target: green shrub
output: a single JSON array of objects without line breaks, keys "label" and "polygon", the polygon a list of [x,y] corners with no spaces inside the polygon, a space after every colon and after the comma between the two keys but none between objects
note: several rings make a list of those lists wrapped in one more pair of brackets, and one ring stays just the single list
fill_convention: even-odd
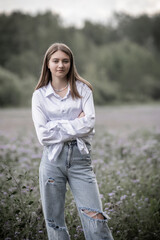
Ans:
[{"label": "green shrub", "polygon": [[21,85],[20,79],[14,74],[0,67],[0,105],[1,107],[8,106],[18,106],[20,105],[22,96],[21,88],[20,84]]},{"label": "green shrub", "polygon": [[36,85],[36,82],[34,77],[30,75],[24,77],[20,79],[18,76],[11,72],[2,68],[0,68],[0,105],[1,107],[12,106],[30,106],[32,94]]}]

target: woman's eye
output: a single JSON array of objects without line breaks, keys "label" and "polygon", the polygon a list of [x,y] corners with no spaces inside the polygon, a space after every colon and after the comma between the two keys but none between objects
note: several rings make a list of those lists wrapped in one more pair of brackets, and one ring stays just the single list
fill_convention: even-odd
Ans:
[{"label": "woman's eye", "polygon": [[[69,63],[69,60],[65,59],[67,60],[63,60],[61,61],[65,64]],[[54,59],[51,61],[54,63],[59,63],[59,60],[57,59],[58,60]]]},{"label": "woman's eye", "polygon": [[64,60],[63,62],[65,63],[69,63],[69,60]]}]

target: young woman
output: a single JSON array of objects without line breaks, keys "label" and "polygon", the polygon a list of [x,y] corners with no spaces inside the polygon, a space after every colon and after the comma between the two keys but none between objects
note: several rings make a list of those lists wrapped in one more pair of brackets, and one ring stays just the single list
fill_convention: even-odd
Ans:
[{"label": "young woman", "polygon": [[112,240],[113,238],[107,224],[108,216],[103,212],[95,175],[92,169],[90,153],[91,149],[91,141],[94,134],[95,114],[92,92],[92,87],[90,83],[80,77],[76,70],[72,52],[65,44],[55,43],[49,47],[45,55],[40,78],[32,98],[32,115],[36,131],[39,141],[44,147],[43,155],[41,161],[39,170],[40,190],[44,215],[46,223],[47,231],[49,240],[68,240],[70,239],[64,218],[64,210],[66,187],[66,183],[68,182],[74,197],[81,220],[86,240]]}]

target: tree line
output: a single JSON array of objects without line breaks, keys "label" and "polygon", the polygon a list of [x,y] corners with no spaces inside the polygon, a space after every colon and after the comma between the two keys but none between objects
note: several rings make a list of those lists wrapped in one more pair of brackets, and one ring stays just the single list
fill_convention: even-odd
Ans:
[{"label": "tree line", "polygon": [[48,12],[42,14],[40,13],[34,16],[20,12],[14,12],[10,15],[0,14],[0,107],[11,106],[29,106],[34,89],[39,77],[44,54],[47,48],[54,42],[62,42],[68,45],[72,50],[74,54],[78,71],[85,78],[94,86],[94,98],[96,104],[105,104],[111,102],[141,102],[160,99],[160,69],[159,65],[160,61],[160,14],[156,14],[152,16],[142,15],[135,17],[122,13],[115,13],[110,23],[106,24],[94,23],[86,20],[82,28],[77,28],[73,26],[65,27],[59,15]]}]

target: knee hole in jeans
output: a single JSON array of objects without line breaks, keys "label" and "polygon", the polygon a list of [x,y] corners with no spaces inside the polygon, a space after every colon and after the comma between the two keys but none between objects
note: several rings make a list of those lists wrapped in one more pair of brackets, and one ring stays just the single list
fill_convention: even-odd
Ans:
[{"label": "knee hole in jeans", "polygon": [[91,211],[84,209],[86,210],[81,210],[83,211],[89,216],[94,219],[100,219],[104,220],[105,219],[103,215],[100,213],[95,211]]}]

